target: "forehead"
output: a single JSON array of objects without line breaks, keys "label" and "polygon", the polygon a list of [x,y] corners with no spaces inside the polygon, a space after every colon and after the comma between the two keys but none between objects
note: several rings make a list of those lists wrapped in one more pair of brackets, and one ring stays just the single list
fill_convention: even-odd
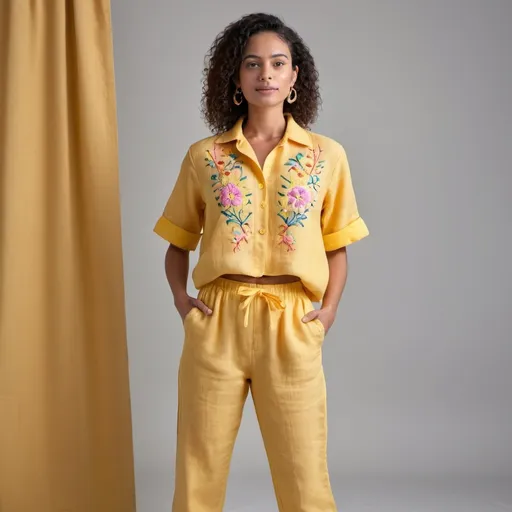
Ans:
[{"label": "forehead", "polygon": [[263,57],[271,56],[273,54],[280,53],[290,56],[290,51],[287,43],[281,39],[278,35],[273,32],[261,32],[250,37],[245,48],[243,53],[244,55],[251,54],[257,55]]}]

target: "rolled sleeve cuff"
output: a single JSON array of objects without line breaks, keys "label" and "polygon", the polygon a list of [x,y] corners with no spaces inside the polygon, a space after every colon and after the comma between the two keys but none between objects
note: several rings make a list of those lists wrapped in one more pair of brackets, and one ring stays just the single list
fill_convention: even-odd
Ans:
[{"label": "rolled sleeve cuff", "polygon": [[201,235],[189,232],[174,224],[162,215],[158,220],[153,231],[168,242],[182,249],[193,251],[197,248]]},{"label": "rolled sleeve cuff", "polygon": [[369,231],[365,223],[361,217],[358,217],[344,228],[336,232],[329,234],[323,236],[324,247],[326,251],[332,251],[344,247],[361,239],[369,235]]}]

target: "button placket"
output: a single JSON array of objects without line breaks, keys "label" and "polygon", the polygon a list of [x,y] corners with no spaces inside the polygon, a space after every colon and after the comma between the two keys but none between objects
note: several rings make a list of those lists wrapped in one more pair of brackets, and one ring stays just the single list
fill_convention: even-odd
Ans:
[{"label": "button placket", "polygon": [[268,185],[263,174],[260,169],[261,176],[259,180],[263,180],[258,184],[259,190],[259,201],[255,205],[257,213],[258,225],[254,226],[257,228],[257,236],[259,240],[260,254],[260,259],[259,264],[262,266],[260,271],[261,275],[265,274],[266,266],[267,253],[266,230],[268,220],[267,209],[262,206],[262,205],[266,204],[268,191]]},{"label": "button placket", "polygon": [[265,235],[267,231],[266,227],[268,222],[268,218],[266,206],[266,201],[268,189],[266,185],[262,190],[260,203],[259,204],[260,215],[258,216],[260,219],[260,226],[257,232],[261,235]]},{"label": "button placket", "polygon": [[258,232],[262,236],[267,234],[268,230],[267,228],[269,220],[268,217],[268,210],[267,206],[268,202],[268,186],[271,181],[272,172],[272,168],[275,162],[274,149],[267,157],[264,164],[262,171],[263,176],[265,180],[265,184],[263,193],[261,201],[259,206],[262,213],[261,218],[262,219],[261,226]]}]

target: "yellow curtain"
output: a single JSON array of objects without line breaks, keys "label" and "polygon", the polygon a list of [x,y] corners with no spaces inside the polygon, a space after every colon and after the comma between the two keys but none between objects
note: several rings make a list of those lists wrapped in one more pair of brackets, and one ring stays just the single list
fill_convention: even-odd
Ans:
[{"label": "yellow curtain", "polygon": [[5,512],[132,512],[135,508],[131,421],[126,338],[118,186],[117,134],[110,7],[108,0],[0,0],[0,511]]}]

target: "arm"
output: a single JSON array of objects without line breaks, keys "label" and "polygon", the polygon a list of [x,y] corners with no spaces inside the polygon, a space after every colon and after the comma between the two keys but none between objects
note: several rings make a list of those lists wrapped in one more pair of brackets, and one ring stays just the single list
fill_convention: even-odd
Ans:
[{"label": "arm", "polygon": [[322,309],[328,308],[336,312],[339,303],[346,284],[347,276],[347,254],[346,247],[343,247],[337,250],[327,252],[327,256],[329,268],[329,279],[327,288],[322,301]]},{"label": "arm", "polygon": [[201,301],[188,295],[187,290],[187,282],[189,270],[189,251],[181,249],[171,244],[170,244],[165,256],[165,271],[168,282],[174,297],[174,304],[182,319],[195,306],[209,316],[213,312]]},{"label": "arm", "polygon": [[321,309],[316,309],[308,313],[304,316],[303,321],[307,322],[317,318],[324,324],[326,334],[334,322],[341,297],[344,290],[347,278],[347,255],[346,246],[336,250],[326,252],[327,256],[329,268],[329,279],[327,288],[323,298]]}]

